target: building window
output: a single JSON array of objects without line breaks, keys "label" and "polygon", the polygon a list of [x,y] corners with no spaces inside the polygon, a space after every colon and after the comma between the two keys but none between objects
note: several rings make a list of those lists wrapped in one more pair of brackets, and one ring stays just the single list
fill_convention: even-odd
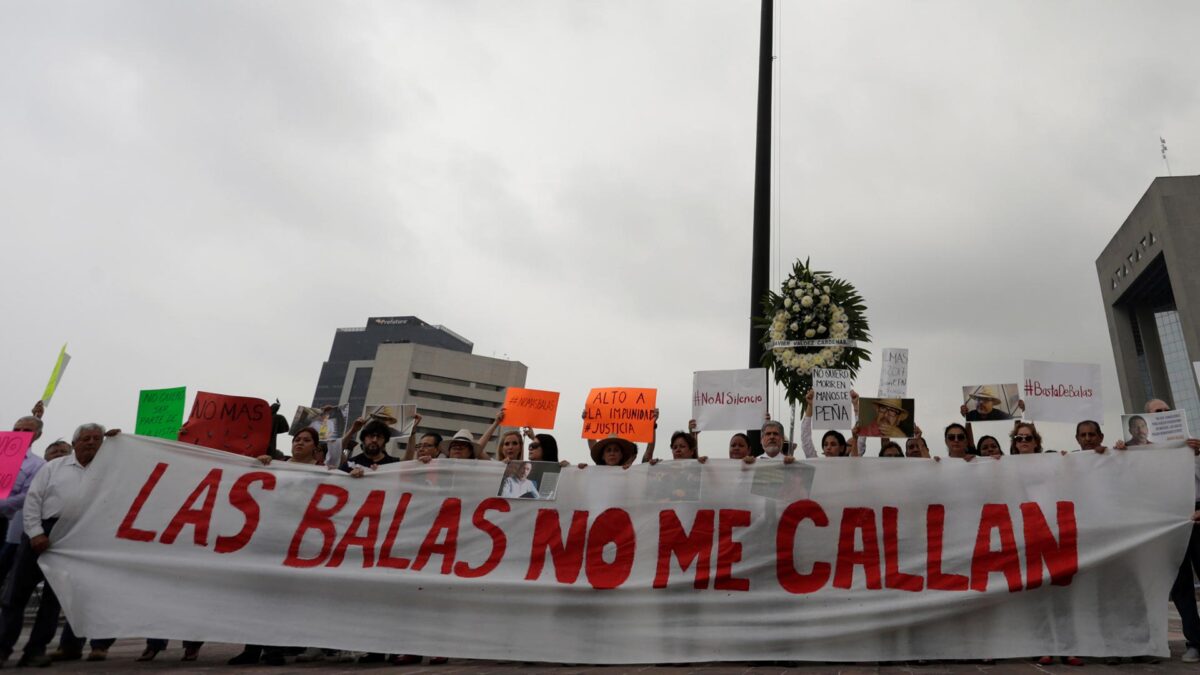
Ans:
[{"label": "building window", "polygon": [[413,378],[457,386],[468,387],[493,391],[502,391],[505,387],[501,385],[474,382],[460,379],[424,373],[413,372]]},{"label": "building window", "polygon": [[[430,399],[481,406],[498,409],[502,406],[501,402],[490,401],[460,396],[410,389],[409,392],[410,396],[421,397]],[[489,418],[488,423],[492,422]]]},{"label": "building window", "polygon": [[1140,328],[1136,316],[1131,314],[1130,318],[1137,362],[1138,366],[1138,374],[1142,387],[1142,392],[1146,401],[1154,398],[1153,386],[1148,359],[1146,354]]},{"label": "building window", "polygon": [[1185,410],[1188,418],[1189,430],[1196,430],[1200,421],[1200,395],[1197,391],[1196,382],[1191,360],[1187,352],[1184,336],[1177,310],[1157,311],[1154,316],[1159,335],[1174,408]]}]

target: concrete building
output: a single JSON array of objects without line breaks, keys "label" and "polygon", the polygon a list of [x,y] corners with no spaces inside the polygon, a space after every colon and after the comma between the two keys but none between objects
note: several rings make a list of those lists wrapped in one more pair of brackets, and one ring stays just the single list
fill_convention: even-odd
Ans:
[{"label": "concrete building", "polygon": [[1200,360],[1200,268],[1195,259],[1200,252],[1200,176],[1156,178],[1096,261],[1125,412],[1141,411],[1147,399],[1162,398],[1176,408],[1186,410],[1192,437],[1200,433],[1200,397],[1193,363]]},{"label": "concrete building", "polygon": [[[366,404],[415,404],[422,419],[420,430],[437,432],[448,438],[460,429],[467,428],[478,438],[491,423],[503,402],[506,387],[524,387],[528,368],[520,362],[474,355],[472,343],[444,327],[429,324],[416,317],[371,317],[364,328],[341,328],[336,331],[329,358],[323,365],[314,396],[313,407],[350,404],[351,416],[359,416]],[[494,453],[496,440],[492,441],[488,450]]]}]

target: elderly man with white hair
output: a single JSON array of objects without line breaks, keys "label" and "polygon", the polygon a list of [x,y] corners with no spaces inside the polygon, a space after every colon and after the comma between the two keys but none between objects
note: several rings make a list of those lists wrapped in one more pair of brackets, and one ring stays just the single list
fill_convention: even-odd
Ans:
[{"label": "elderly man with white hair", "polygon": [[[0,620],[0,664],[10,656],[21,633],[25,608],[37,584],[44,579],[36,558],[51,547],[49,535],[65,507],[79,497],[85,472],[100,448],[106,435],[113,435],[120,430],[107,431],[100,424],[88,423],[76,428],[73,438],[74,453],[48,462],[34,476],[25,499],[23,516],[25,533],[19,547],[9,591]],[[44,589],[35,622],[17,666],[46,666],[51,661],[44,651],[55,634],[61,607],[53,589],[47,584]],[[93,655],[103,659],[108,646],[97,640],[93,645]],[[76,640],[73,645],[63,645],[68,650],[74,648],[76,653],[82,649],[82,640]]]}]

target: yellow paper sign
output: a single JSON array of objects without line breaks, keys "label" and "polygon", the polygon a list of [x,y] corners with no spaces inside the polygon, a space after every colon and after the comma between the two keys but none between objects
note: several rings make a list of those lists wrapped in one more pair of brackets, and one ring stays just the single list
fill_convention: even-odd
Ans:
[{"label": "yellow paper sign", "polygon": [[66,353],[67,344],[64,343],[42,397],[41,400],[44,406],[48,406],[52,397],[55,392],[70,359],[70,355]]}]

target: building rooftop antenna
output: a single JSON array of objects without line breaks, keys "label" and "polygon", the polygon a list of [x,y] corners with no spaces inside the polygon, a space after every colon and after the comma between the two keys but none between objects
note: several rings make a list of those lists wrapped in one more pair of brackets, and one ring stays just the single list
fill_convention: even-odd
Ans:
[{"label": "building rooftop antenna", "polygon": [[1167,153],[1168,148],[1164,138],[1160,136],[1161,152],[1163,158],[1167,168],[1168,176],[1172,176],[1168,158]]}]

